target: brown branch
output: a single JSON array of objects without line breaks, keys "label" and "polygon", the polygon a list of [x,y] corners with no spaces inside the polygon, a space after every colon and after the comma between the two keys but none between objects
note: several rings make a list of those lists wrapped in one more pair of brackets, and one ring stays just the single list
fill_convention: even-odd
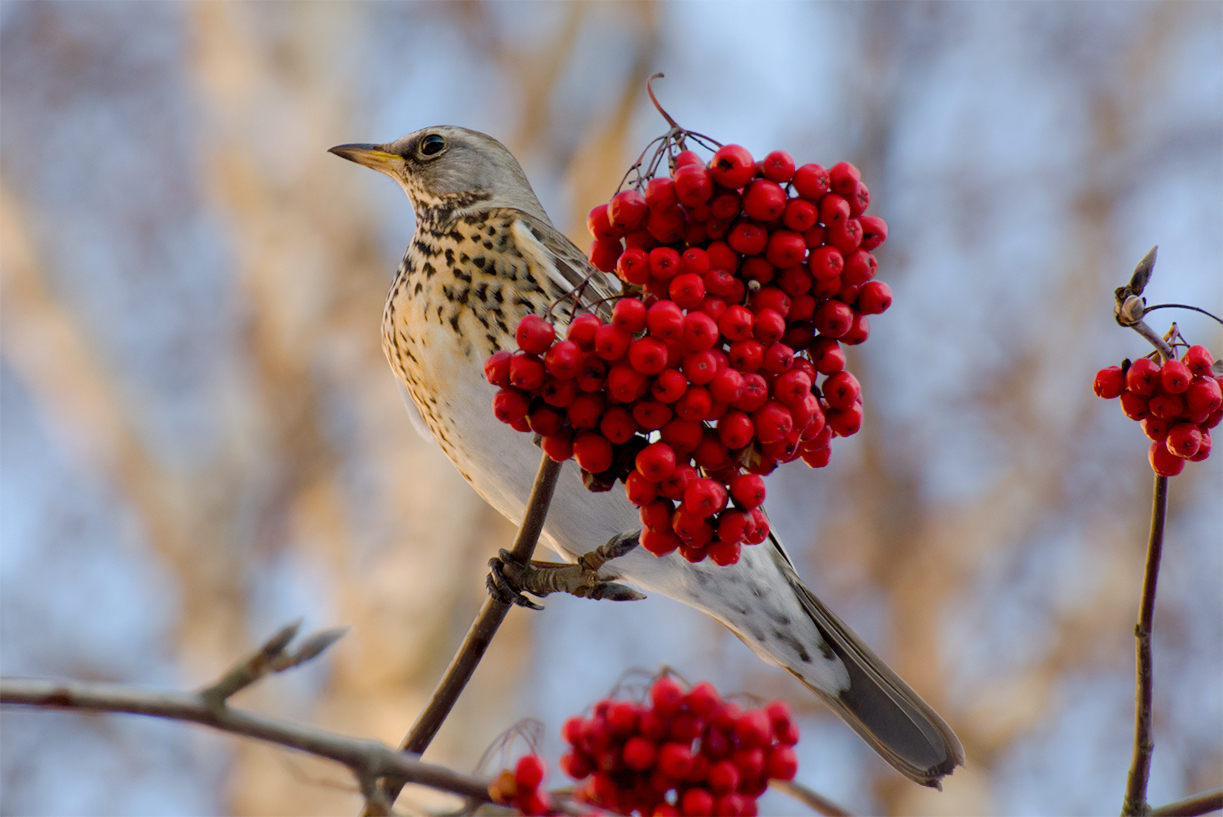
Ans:
[{"label": "brown branch", "polygon": [[1223,810],[1223,788],[1215,788],[1151,810],[1150,817],[1194,817],[1216,811]]},{"label": "brown branch", "polygon": [[341,763],[352,771],[369,802],[374,802],[379,794],[376,783],[381,778],[424,785],[483,802],[490,801],[487,780],[423,762],[375,740],[348,737],[317,728],[213,703],[204,693],[134,689],[120,684],[78,681],[0,678],[0,704],[33,706],[38,708],[137,714],[201,724],[227,733],[249,737],[305,752]]},{"label": "brown branch", "polygon": [[[401,744],[400,749],[404,752],[423,753],[448,715],[478,665],[494,635],[510,609],[510,605],[490,596],[485,601],[458,651],[453,658],[428,703]],[[510,555],[517,561],[524,564],[530,561],[543,526],[561,465],[543,455],[523,520]],[[382,800],[368,800],[364,814],[371,817],[388,813],[377,809],[380,805],[393,804],[404,784],[387,779],[382,785]]]},{"label": "brown branch", "polygon": [[819,814],[829,817],[851,817],[851,813],[819,793],[796,781],[770,780],[769,786],[798,800]]},{"label": "brown branch", "polygon": [[1134,748],[1122,811],[1122,815],[1149,815],[1151,810],[1146,797],[1153,748],[1152,719],[1152,698],[1153,676],[1151,636],[1156,590],[1166,516],[1168,479],[1157,475],[1155,480],[1151,528],[1138,622],[1135,629],[1137,660],[1137,677]]}]

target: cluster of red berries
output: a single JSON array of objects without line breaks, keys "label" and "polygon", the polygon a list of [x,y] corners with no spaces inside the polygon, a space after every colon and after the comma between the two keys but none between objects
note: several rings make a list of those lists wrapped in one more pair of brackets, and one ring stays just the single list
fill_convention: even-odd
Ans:
[{"label": "cluster of red berries", "polygon": [[591,718],[573,717],[563,726],[562,735],[572,748],[559,760],[562,771],[580,782],[574,797],[623,815],[722,815],[751,817],[757,814],[757,798],[766,790],[769,779],[792,780],[797,771],[797,759],[793,747],[799,736],[787,704],[779,700],[757,710],[742,710],[736,703],[723,701],[710,683],[699,683],[687,692],[671,677],[663,677],[653,684],[646,703],[605,699],[596,704]]},{"label": "cluster of red berries", "polygon": [[505,770],[489,784],[489,793],[492,800],[503,805],[511,806],[524,815],[546,815],[551,813],[552,803],[549,793],[541,787],[546,775],[546,764],[538,755],[528,754],[518,760],[513,771]]},{"label": "cluster of red berries", "polygon": [[1218,425],[1223,417],[1223,376],[1213,376],[1211,354],[1204,346],[1189,346],[1180,360],[1171,359],[1161,363],[1144,357],[1122,366],[1113,366],[1100,370],[1095,377],[1094,392],[1104,399],[1118,398],[1126,416],[1141,423],[1144,432],[1151,441],[1149,460],[1154,471],[1161,476],[1172,476],[1180,473],[1186,460],[1199,461],[1206,459],[1211,451],[1210,429]]},{"label": "cluster of red berries", "polygon": [[861,344],[869,335],[868,315],[882,313],[892,303],[890,287],[874,279],[877,264],[871,252],[887,238],[884,220],[864,214],[871,196],[854,165],[842,162],[827,170],[813,163],[798,167],[787,153],[776,150],[757,163],[740,145],[720,147],[707,165],[690,150],[675,156],[671,175],[644,179],[591,211],[587,224],[595,239],[590,258],[596,268],[617,274],[625,286],[606,323],[592,312],[576,316],[560,341],[548,320],[530,315],[517,328],[518,351],[493,354],[484,369],[489,382],[499,387],[493,412],[512,427],[541,434],[543,450],[556,461],[573,457],[585,472],[588,487],[604,491],[622,479],[629,500],[641,508],[643,547],[659,556],[678,550],[689,561],[737,562],[742,545],[762,542],[768,534],[762,475],[798,458],[815,468],[829,464],[831,438],[857,433],[863,416],[860,383],[846,369],[842,344]]}]

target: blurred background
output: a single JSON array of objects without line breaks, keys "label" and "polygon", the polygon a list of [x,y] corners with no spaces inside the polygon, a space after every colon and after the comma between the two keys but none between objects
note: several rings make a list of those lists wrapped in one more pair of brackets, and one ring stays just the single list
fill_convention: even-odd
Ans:
[{"label": "blurred background", "polygon": [[[325,153],[335,143],[388,141],[428,124],[460,124],[493,134],[516,152],[555,223],[585,247],[584,213],[607,198],[646,141],[666,128],[644,95],[647,75],[679,123],[760,154],[783,147],[801,162],[856,162],[891,233],[879,267],[896,300],[852,358],[869,410],[863,433],[837,443],[829,469],[789,467],[769,479],[771,513],[808,583],[956,728],[969,758],[939,794],[904,781],[786,674],[757,660],[721,626],[663,598],[622,605],[552,597],[541,614],[514,610],[428,756],[470,770],[496,736],[527,716],[539,719],[554,762],[563,720],[608,692],[623,671],[669,664],[689,678],[792,702],[802,720],[800,780],[857,812],[899,814],[1116,814],[1131,756],[1135,622],[1154,482],[1140,428],[1090,391],[1095,370],[1150,350],[1112,320],[1112,294],[1152,244],[1161,248],[1149,299],[1222,309],[1223,278],[1223,7],[1216,3],[765,4],[697,3],[5,3],[0,8],[0,672],[189,687],[205,683],[284,622],[304,615],[307,629],[351,625],[351,633],[322,660],[240,694],[235,704],[395,744],[408,729],[480,605],[487,559],[514,534],[409,425],[378,343],[381,303],[414,224],[410,206],[395,183]],[[176,723],[4,710],[0,743],[3,814],[355,814],[360,802],[344,769]],[[1156,742],[1149,799],[1157,804],[1223,783],[1223,455],[1175,477],[1155,622]],[[1193,313],[1156,312],[1153,321],[1223,355],[1220,327]],[[805,813],[795,802],[771,793],[761,813]],[[399,803],[405,811],[435,801],[411,789]]]}]

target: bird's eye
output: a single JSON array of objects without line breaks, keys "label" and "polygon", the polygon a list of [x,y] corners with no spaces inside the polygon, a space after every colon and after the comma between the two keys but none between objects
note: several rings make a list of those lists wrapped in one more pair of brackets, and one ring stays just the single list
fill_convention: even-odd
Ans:
[{"label": "bird's eye", "polygon": [[438,154],[445,148],[446,144],[445,138],[437,134],[431,134],[424,137],[421,141],[419,149],[420,153],[425,156],[432,156]]}]

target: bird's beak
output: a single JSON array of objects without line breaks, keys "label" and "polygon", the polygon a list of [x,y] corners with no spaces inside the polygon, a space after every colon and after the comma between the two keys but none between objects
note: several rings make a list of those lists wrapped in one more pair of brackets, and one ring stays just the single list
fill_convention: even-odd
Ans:
[{"label": "bird's beak", "polygon": [[402,157],[394,153],[387,152],[382,145],[364,144],[345,144],[328,149],[331,153],[390,176],[395,177],[399,175],[398,170],[402,163]]}]

